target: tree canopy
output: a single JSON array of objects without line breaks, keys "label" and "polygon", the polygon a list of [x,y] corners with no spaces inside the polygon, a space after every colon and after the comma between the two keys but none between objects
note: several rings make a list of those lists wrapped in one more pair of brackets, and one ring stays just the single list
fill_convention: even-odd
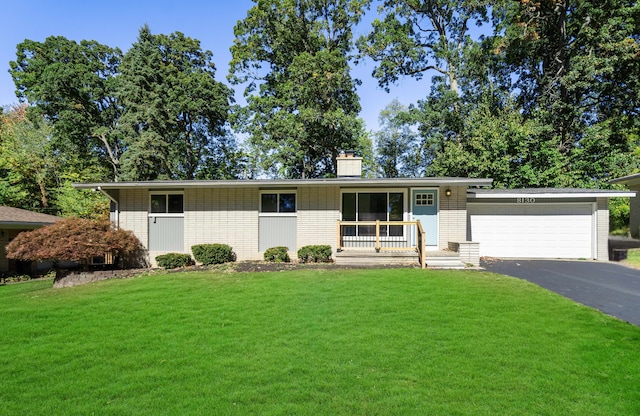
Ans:
[{"label": "tree canopy", "polygon": [[178,31],[170,35],[153,35],[145,25],[140,31],[138,39],[123,58],[117,93],[124,110],[120,122],[123,128],[127,150],[123,157],[123,178],[137,180],[170,179],[194,179],[199,176],[207,158],[214,157],[218,148],[217,138],[226,136],[225,128],[233,93],[231,89],[214,78],[215,70],[211,52],[201,50],[199,41],[185,36]]},{"label": "tree canopy", "polygon": [[125,256],[136,252],[142,249],[142,245],[132,232],[113,228],[108,220],[101,221],[69,217],[57,222],[35,230],[22,232],[6,246],[6,258],[27,261],[52,261],[56,263],[64,261],[75,261],[86,265],[89,259],[111,253],[117,256]]},{"label": "tree canopy", "polygon": [[[10,71],[20,99],[31,104],[25,109],[4,109],[0,119],[0,202],[17,206],[87,216],[95,201],[79,198],[68,184],[73,181],[236,178],[249,175],[288,178],[314,178],[334,175],[338,151],[354,149],[367,158],[366,172],[387,176],[491,176],[496,186],[515,187],[573,186],[578,187],[608,187],[608,179],[640,170],[640,6],[629,0],[470,1],[430,0],[256,0],[236,27],[227,81],[244,91],[246,105],[233,104],[233,90],[216,79],[212,53],[184,33],[152,34],[147,26],[142,27],[137,40],[126,53],[91,40],[74,41],[58,36],[21,42]],[[365,131],[353,67],[366,60],[374,61],[373,77],[388,91],[405,76],[424,81],[424,95],[415,103],[393,102],[381,115],[381,130],[371,135]],[[376,140],[376,155],[372,155],[371,137]]]},{"label": "tree canopy", "polygon": [[358,116],[360,106],[356,88],[359,83],[350,76],[350,65],[353,27],[361,18],[363,3],[355,0],[269,0],[257,2],[235,28],[236,40],[231,48],[232,56],[229,79],[234,84],[246,84],[247,106],[239,111],[237,124],[247,134],[252,153],[259,166],[271,176],[293,178],[335,175],[335,161],[340,150],[359,149],[368,145],[362,120]]},{"label": "tree canopy", "polygon": [[113,178],[117,180],[123,143],[117,129],[121,109],[115,97],[118,70],[122,57],[121,51],[93,41],[82,40],[78,43],[60,36],[50,36],[43,42],[27,40],[17,45],[16,61],[10,62],[10,71],[17,89],[16,94],[22,100],[27,100],[31,105],[28,111],[44,116],[53,127],[53,139],[58,147],[78,156],[86,165],[95,165],[110,166],[113,173]]}]

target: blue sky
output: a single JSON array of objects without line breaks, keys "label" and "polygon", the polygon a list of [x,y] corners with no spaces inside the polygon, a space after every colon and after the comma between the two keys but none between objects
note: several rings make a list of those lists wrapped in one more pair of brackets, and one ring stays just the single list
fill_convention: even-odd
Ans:
[{"label": "blue sky", "polygon": [[[179,30],[187,36],[201,40],[201,47],[214,53],[213,59],[217,67],[216,78],[226,83],[226,77],[231,56],[229,50],[233,40],[233,28],[237,21],[245,17],[253,2],[249,0],[219,0],[215,1],[193,0],[188,2],[135,0],[123,1],[64,0],[60,1],[31,0],[24,2],[10,1],[3,5],[3,14],[0,26],[0,107],[19,102],[15,95],[15,87],[9,73],[9,61],[15,60],[16,45],[26,39],[43,41],[49,36],[61,36],[77,41],[84,39],[91,40],[126,51],[136,39],[140,28],[147,22],[153,34],[168,34]],[[374,66],[372,62],[365,62],[353,69],[352,76],[361,80],[362,84],[358,89],[362,107],[361,116],[365,121],[368,130],[377,130],[379,112],[395,98],[407,105],[425,97],[429,89],[429,74],[421,82],[410,79],[402,80],[387,93],[377,86],[377,82],[370,75]],[[357,29],[356,37],[368,31],[368,25],[363,25]],[[242,103],[242,92],[238,87],[236,94],[237,101]]]}]

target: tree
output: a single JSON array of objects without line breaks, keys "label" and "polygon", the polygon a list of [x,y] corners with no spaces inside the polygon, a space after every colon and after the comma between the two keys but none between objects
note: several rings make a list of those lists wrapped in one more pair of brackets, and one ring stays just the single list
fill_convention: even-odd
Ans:
[{"label": "tree", "polygon": [[120,70],[118,95],[124,108],[124,113],[120,121],[126,133],[127,150],[123,156],[124,178],[131,180],[176,179],[194,179],[201,171],[204,159],[216,153],[216,138],[224,138],[227,133],[225,127],[232,98],[232,90],[214,79],[215,69],[210,51],[203,51],[198,40],[187,37],[179,32],[168,35],[153,35],[146,24],[140,31],[138,39],[124,57]]},{"label": "tree", "polygon": [[22,100],[27,100],[31,105],[28,111],[45,117],[53,126],[53,138],[55,147],[77,155],[85,166],[110,166],[113,173],[113,178],[117,180],[123,143],[117,128],[121,109],[114,95],[118,69],[122,57],[119,49],[106,46],[93,41],[84,40],[78,43],[60,36],[56,37],[52,36],[41,42],[27,40],[17,45],[17,60],[10,62],[10,71],[17,89],[16,94]]},{"label": "tree", "polygon": [[542,144],[535,139],[545,133],[545,127],[534,120],[526,120],[513,100],[507,96],[500,99],[499,95],[486,95],[476,104],[463,106],[462,122],[456,140],[444,141],[443,146],[435,151],[433,161],[427,168],[428,175],[441,176],[491,177],[495,187],[514,188],[533,186],[544,186],[547,181],[558,179],[549,176],[559,175],[562,161],[561,155],[555,150],[538,147]]},{"label": "tree", "polygon": [[[549,126],[551,132],[537,139],[550,149],[555,147],[562,156],[564,161],[559,177],[565,179],[566,184],[582,186],[606,186],[607,179],[622,166],[628,168],[633,161],[627,156],[639,129],[637,117],[640,106],[640,46],[639,35],[640,9],[635,2],[623,0],[595,1],[554,0],[538,2],[507,2],[494,10],[498,17],[496,51],[500,53],[508,71],[514,75],[515,83],[511,88],[516,92],[526,118],[535,119]],[[546,185],[558,185],[558,181],[551,181]]]},{"label": "tree", "polygon": [[420,165],[421,153],[416,134],[407,120],[408,108],[404,106],[397,100],[393,100],[380,114],[379,121],[382,127],[381,131],[375,133],[376,143],[377,163],[383,177],[391,178],[400,177],[414,177],[421,176]]},{"label": "tree", "polygon": [[50,141],[51,137],[51,129],[41,118],[38,123],[28,120],[26,115],[27,105],[21,105],[13,108],[7,113],[0,116],[3,121],[0,127],[0,198],[0,204],[44,212],[56,213],[51,203],[51,191],[56,185],[56,177],[59,171],[59,165]]},{"label": "tree", "polygon": [[352,45],[352,28],[360,20],[363,2],[356,0],[256,0],[245,19],[238,22],[235,27],[236,39],[231,49],[232,55],[229,78],[233,84],[246,84],[247,106],[238,113],[236,124],[249,136],[248,141],[257,164],[272,176],[293,178],[335,175],[335,161],[341,149],[365,150],[367,141],[362,122],[358,117],[360,107],[356,89],[358,82],[351,77],[349,64]]},{"label": "tree", "polygon": [[99,193],[76,190],[71,187],[71,182],[98,181],[103,178],[104,172],[91,166],[84,167],[78,155],[56,149],[52,136],[52,129],[42,116],[37,116],[33,113],[31,119],[27,118],[27,105],[23,104],[13,108],[8,112],[0,115],[0,190],[0,204],[65,216],[98,217],[104,218],[108,211],[109,200]]},{"label": "tree", "polygon": [[372,24],[372,31],[357,41],[361,56],[368,56],[378,63],[372,74],[379,82],[380,86],[387,89],[403,75],[421,79],[426,72],[434,72],[438,75],[434,81],[444,83],[456,96],[460,93],[459,82],[468,59],[467,55],[479,47],[471,37],[469,31],[469,23],[474,22],[479,26],[487,21],[488,1],[418,0],[384,0],[377,10],[383,15],[382,20],[376,18]]},{"label": "tree", "polygon": [[113,228],[108,220],[101,221],[75,218],[67,218],[53,224],[31,231],[22,232],[6,246],[6,254],[9,259],[28,261],[51,261],[55,264],[64,261],[72,261],[81,263],[86,267],[91,258],[111,253],[118,258],[134,254],[142,250],[142,245],[132,232]]}]

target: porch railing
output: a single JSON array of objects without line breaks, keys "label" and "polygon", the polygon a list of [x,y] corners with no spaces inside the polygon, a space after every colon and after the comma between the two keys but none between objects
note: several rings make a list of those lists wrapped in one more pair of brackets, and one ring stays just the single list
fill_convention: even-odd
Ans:
[{"label": "porch railing", "polygon": [[[419,220],[415,221],[343,221],[337,220],[337,248],[339,252],[346,249],[361,249],[371,248],[378,252],[383,251],[404,251],[415,250],[418,255],[420,264],[422,268],[426,268],[425,241],[426,239],[424,230]],[[397,235],[390,235],[389,231],[391,227],[401,227],[402,232]],[[368,227],[366,233],[358,232],[363,229],[358,227]],[[370,232],[372,227],[375,229],[375,233]]]}]

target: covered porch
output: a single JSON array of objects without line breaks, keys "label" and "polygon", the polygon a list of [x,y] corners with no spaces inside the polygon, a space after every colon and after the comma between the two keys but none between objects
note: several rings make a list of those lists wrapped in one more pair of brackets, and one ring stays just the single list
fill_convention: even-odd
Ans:
[{"label": "covered porch", "polygon": [[450,243],[447,250],[426,249],[426,234],[419,220],[413,221],[337,221],[337,244],[336,263],[346,265],[378,265],[389,264],[436,268],[460,269],[465,268],[468,263],[476,264],[473,259],[477,256],[477,244],[468,242],[456,243]]}]

